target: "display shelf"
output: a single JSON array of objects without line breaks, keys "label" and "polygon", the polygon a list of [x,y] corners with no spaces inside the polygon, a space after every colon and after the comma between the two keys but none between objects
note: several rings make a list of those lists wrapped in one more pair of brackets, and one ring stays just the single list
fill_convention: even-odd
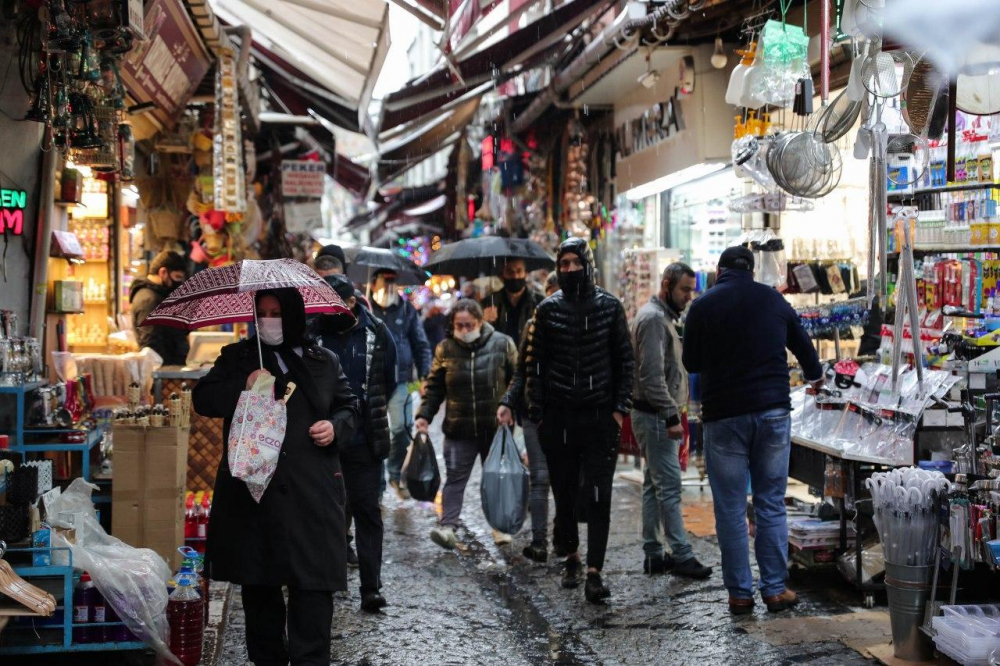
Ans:
[{"label": "display shelf", "polygon": [[792,443],[823,453],[831,457],[847,461],[897,467],[902,465],[898,462],[883,458],[846,453],[841,450],[829,445],[799,436],[791,436]]},{"label": "display shelf", "polygon": [[936,194],[958,192],[983,190],[986,189],[1000,189],[1000,183],[974,183],[972,184],[960,184],[941,187],[917,189],[912,192],[888,192],[888,197],[890,200],[899,199],[911,199],[916,197]]},{"label": "display shelf", "polygon": [[[50,548],[10,548],[7,553],[29,554],[43,551],[47,553],[64,552],[68,566],[13,566],[14,573],[27,581],[42,579],[61,579],[59,583],[62,593],[61,603],[57,604],[56,611],[63,610],[61,623],[22,627],[8,624],[4,637],[4,643],[0,647],[0,655],[18,655],[87,652],[113,652],[145,650],[149,647],[141,641],[115,642],[93,642],[79,643],[73,641],[73,629],[119,626],[123,623],[94,623],[78,624],[73,622],[72,602],[73,594],[74,572],[71,549],[54,547]],[[29,617],[43,617],[35,615]]]},{"label": "display shelf", "polygon": [[[917,244],[912,248],[915,253],[945,252],[958,253],[992,252],[996,251],[1000,251],[1000,245],[973,245],[967,244],[961,245],[939,244]],[[887,256],[894,257],[898,257],[899,252],[890,252]]]}]

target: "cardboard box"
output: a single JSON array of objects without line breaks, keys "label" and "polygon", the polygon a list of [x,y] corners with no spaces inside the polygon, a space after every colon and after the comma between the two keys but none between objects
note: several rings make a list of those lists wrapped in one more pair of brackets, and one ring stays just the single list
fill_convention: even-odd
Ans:
[{"label": "cardboard box", "polygon": [[73,313],[84,311],[83,287],[83,282],[79,281],[59,280],[54,282],[54,297],[53,310],[56,312],[64,312]]},{"label": "cardboard box", "polygon": [[150,548],[162,556],[173,569],[179,568],[181,557],[176,548],[184,545],[184,498],[187,474],[188,428],[166,427],[115,426],[113,432],[114,454],[114,472],[112,490],[112,534],[132,546]]}]

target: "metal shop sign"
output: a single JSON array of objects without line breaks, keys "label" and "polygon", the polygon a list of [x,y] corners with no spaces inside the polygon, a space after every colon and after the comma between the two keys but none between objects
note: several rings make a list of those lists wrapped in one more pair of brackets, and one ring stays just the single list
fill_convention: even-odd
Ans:
[{"label": "metal shop sign", "polygon": [[23,225],[24,211],[26,207],[27,197],[26,191],[20,190],[0,189],[0,233],[11,232],[15,235],[21,235],[23,231]]},{"label": "metal shop sign", "polygon": [[145,6],[144,29],[148,39],[140,43],[124,60],[121,67],[122,79],[130,95],[139,103],[154,102],[156,106],[151,115],[164,127],[170,127],[209,70],[212,61],[181,0],[153,0]]},{"label": "metal shop sign", "polygon": [[615,139],[620,157],[626,157],[653,147],[685,129],[681,103],[677,89],[667,102],[658,103],[637,118],[618,126],[615,131]]},{"label": "metal shop sign", "polygon": [[324,192],[325,183],[326,163],[318,161],[296,160],[284,160],[281,164],[281,184],[282,194],[287,197],[298,197],[321,198]]}]

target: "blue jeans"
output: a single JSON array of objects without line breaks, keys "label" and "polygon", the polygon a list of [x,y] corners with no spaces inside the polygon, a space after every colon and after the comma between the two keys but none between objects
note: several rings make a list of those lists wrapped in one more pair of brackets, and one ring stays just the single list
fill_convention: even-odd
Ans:
[{"label": "blue jeans", "polygon": [[753,578],[749,562],[746,493],[748,473],[752,486],[756,534],[754,548],[760,572],[759,588],[763,597],[778,595],[786,590],[788,533],[784,500],[787,484],[790,449],[790,417],[787,409],[780,408],[704,423],[705,460],[713,495],[717,533],[721,551],[724,583],[732,598],[748,599],[753,597]]},{"label": "blue jeans", "polygon": [[666,421],[657,414],[633,410],[631,418],[633,428],[640,450],[646,459],[642,499],[642,511],[644,550],[648,557],[662,557],[664,552],[663,539],[664,534],[675,562],[683,562],[693,557],[692,549],[687,540],[681,509],[682,480],[678,453],[682,442],[667,435]]},{"label": "blue jeans", "polygon": [[387,464],[389,480],[396,482],[400,480],[401,469],[405,460],[406,452],[411,440],[411,430],[413,422],[412,407],[408,388],[406,383],[399,383],[389,399],[387,407],[391,441]]}]

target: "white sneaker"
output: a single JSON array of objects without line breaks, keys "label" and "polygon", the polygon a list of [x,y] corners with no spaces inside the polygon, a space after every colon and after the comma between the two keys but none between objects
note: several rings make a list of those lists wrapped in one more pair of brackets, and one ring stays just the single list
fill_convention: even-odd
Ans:
[{"label": "white sneaker", "polygon": [[457,541],[454,531],[448,527],[439,527],[431,530],[430,536],[432,541],[443,548],[448,549],[454,549],[456,545]]},{"label": "white sneaker", "polygon": [[492,531],[492,535],[494,540],[497,545],[507,545],[512,543],[512,536],[494,529]]}]

